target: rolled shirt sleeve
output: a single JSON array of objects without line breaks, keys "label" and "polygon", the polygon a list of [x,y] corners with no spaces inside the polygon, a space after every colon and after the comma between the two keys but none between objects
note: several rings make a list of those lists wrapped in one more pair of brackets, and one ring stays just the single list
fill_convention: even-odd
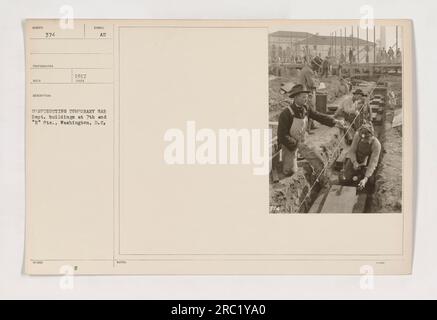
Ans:
[{"label": "rolled shirt sleeve", "polygon": [[336,120],[335,118],[326,114],[313,110],[309,108],[308,110],[308,114],[309,118],[313,119],[319,122],[324,125],[331,127],[335,126]]}]

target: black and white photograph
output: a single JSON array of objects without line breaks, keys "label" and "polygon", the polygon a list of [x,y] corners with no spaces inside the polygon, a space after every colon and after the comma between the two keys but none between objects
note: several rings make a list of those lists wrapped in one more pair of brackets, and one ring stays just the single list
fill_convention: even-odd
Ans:
[{"label": "black and white photograph", "polygon": [[0,195],[0,300],[151,300],[146,312],[162,320],[182,316],[208,319],[243,315],[276,319],[296,312],[286,300],[428,300],[437,298],[437,256],[432,245],[437,242],[437,204],[434,193],[437,179],[435,143],[437,46],[432,36],[437,27],[437,1],[412,2],[407,0],[364,1],[214,0],[131,0],[119,1],[87,0],[4,0],[0,1],[1,29],[3,33],[0,117]]},{"label": "black and white photograph", "polygon": [[395,25],[346,25],[320,24],[316,26],[279,26],[269,31],[269,125],[272,131],[271,150],[271,167],[269,183],[271,214],[294,213],[402,213],[402,68],[403,64],[402,27]]}]

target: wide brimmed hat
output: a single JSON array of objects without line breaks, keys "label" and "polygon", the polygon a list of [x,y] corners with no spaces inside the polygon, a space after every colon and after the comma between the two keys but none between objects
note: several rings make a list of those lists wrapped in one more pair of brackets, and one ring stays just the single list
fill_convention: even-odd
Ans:
[{"label": "wide brimmed hat", "polygon": [[290,98],[294,98],[297,95],[301,93],[310,93],[310,91],[309,90],[305,90],[304,86],[300,84],[296,84],[298,85],[292,86],[294,87],[290,90],[289,95]]},{"label": "wide brimmed hat", "polygon": [[357,89],[352,93],[355,94],[359,94],[363,96],[367,96],[361,89]]}]

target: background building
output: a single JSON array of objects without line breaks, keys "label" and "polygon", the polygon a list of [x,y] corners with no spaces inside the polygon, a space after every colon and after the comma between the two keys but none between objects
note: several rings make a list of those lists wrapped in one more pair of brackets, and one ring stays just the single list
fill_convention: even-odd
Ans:
[{"label": "background building", "polygon": [[[374,51],[375,43],[351,36],[346,37],[342,36],[326,36],[317,34],[313,34],[305,32],[277,31],[269,35],[269,56],[271,62],[296,62],[296,58],[302,58],[308,55],[313,57],[318,55],[322,58],[328,57],[333,58],[337,61],[345,61],[349,62],[350,49],[352,49],[354,63],[359,59],[360,62],[374,62]],[[375,52],[378,52],[376,48]]]},{"label": "background building", "polygon": [[271,60],[284,62],[290,59],[292,55],[299,55],[304,54],[300,50],[300,46],[296,45],[303,40],[313,36],[313,34],[306,32],[282,31],[277,31],[269,34],[269,56]]}]

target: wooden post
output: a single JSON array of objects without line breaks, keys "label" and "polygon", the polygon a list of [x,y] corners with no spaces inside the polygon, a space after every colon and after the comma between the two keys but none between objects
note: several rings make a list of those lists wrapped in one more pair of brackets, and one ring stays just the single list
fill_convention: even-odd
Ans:
[{"label": "wooden post", "polygon": [[342,29],[340,29],[340,53],[339,57],[340,55],[339,62],[341,57],[341,56],[343,53],[343,38]]},{"label": "wooden post", "polygon": [[373,38],[373,44],[374,42],[373,49],[373,64],[371,68],[371,75],[373,75],[375,70],[376,56],[376,26],[374,23]]},{"label": "wooden post", "polygon": [[337,45],[336,30],[334,33],[334,59],[336,59],[337,55],[337,51],[336,49]]},{"label": "wooden post", "polygon": [[359,55],[359,28],[361,27],[357,26],[357,64],[361,63],[360,62]]},{"label": "wooden post", "polygon": [[366,47],[366,63],[369,63],[369,51],[370,49],[368,44],[369,40],[368,42],[369,39],[368,34],[368,27],[366,27],[366,42],[367,40]]},{"label": "wooden post", "polygon": [[353,51],[354,47],[353,39],[354,37],[354,30],[352,25],[351,28],[351,32],[352,30],[351,37],[351,48]]},{"label": "wooden post", "polygon": [[306,62],[309,63],[308,58],[309,60],[309,55],[308,40],[308,35],[307,33],[306,42]]},{"label": "wooden post", "polygon": [[345,56],[346,61],[347,59],[347,37],[346,33],[347,35],[347,30],[345,26],[344,31],[344,40]]},{"label": "wooden post", "polygon": [[329,44],[330,42],[328,56],[331,56],[332,54],[332,32],[330,33]]}]

